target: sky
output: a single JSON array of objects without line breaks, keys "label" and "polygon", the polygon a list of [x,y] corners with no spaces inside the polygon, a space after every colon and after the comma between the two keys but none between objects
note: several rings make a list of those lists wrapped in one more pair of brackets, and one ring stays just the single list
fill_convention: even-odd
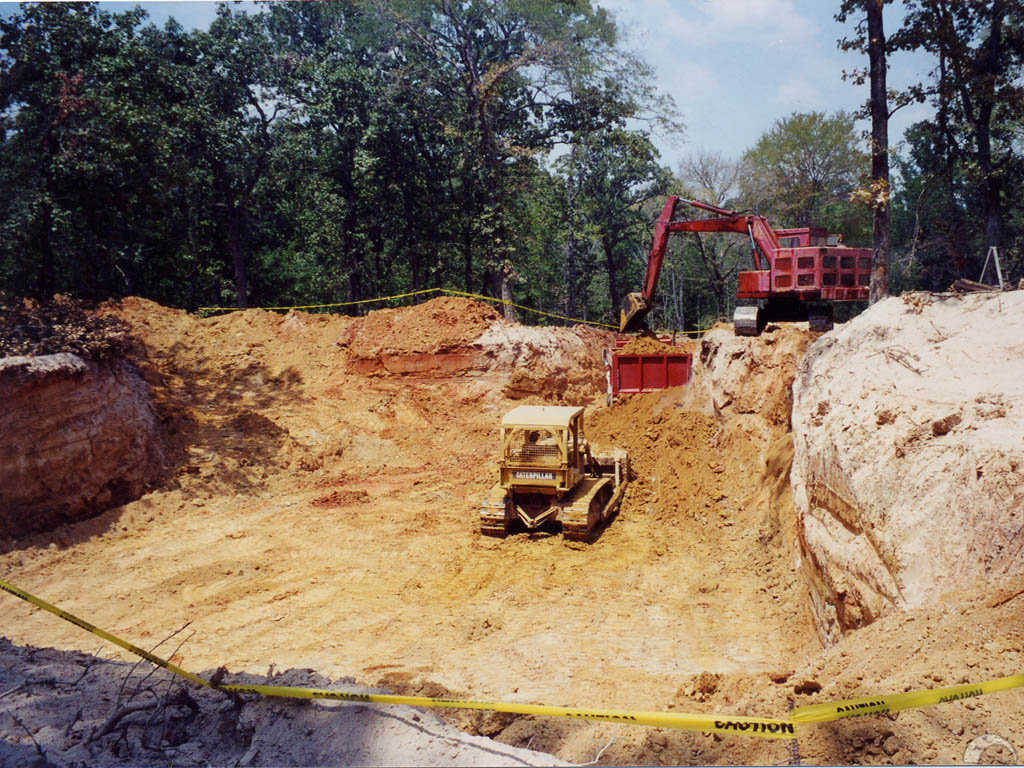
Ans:
[{"label": "sky", "polygon": [[[687,131],[682,142],[656,135],[663,162],[675,169],[686,155],[708,151],[736,160],[777,121],[795,112],[857,110],[868,97],[868,85],[856,86],[841,79],[843,71],[866,65],[866,56],[838,50],[836,40],[852,32],[852,24],[840,25],[833,19],[840,0],[593,0],[613,14],[623,30],[623,42],[652,65],[658,87],[673,97]],[[216,2],[146,2],[142,4],[158,26],[172,16],[187,28],[206,28],[215,16]],[[899,88],[923,79],[931,65],[925,56],[904,54],[890,57],[889,88]],[[911,105],[897,112],[890,121],[890,144],[896,145],[909,124],[931,117],[932,110],[925,105]],[[886,31],[894,30],[901,20],[899,8],[894,5],[885,7]],[[137,3],[108,2],[101,5],[111,11],[124,11]],[[0,16],[16,12],[16,4],[0,2]],[[255,8],[255,3],[245,2],[242,7]]]},{"label": "sky", "polygon": [[[707,150],[735,160],[778,120],[795,112],[857,110],[868,98],[868,85],[857,86],[842,80],[842,72],[867,65],[867,56],[838,50],[837,39],[852,34],[853,24],[842,25],[833,20],[839,0],[597,0],[598,4],[612,12],[625,32],[625,43],[653,66],[660,89],[673,97],[687,128],[685,142],[680,147],[661,141],[662,159],[674,168],[683,156]],[[897,55],[889,58],[888,88],[901,88],[925,77],[931,65],[923,55]],[[889,123],[890,144],[896,144],[909,124],[929,118],[933,111],[925,105],[913,105],[897,111]],[[885,7],[886,32],[896,29],[903,16],[892,6]],[[869,129],[866,121],[859,127]]]}]

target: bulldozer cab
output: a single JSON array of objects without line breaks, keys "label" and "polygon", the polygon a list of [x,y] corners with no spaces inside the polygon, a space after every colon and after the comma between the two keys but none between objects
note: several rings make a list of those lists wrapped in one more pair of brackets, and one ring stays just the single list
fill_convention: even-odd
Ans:
[{"label": "bulldozer cab", "polygon": [[504,488],[546,493],[564,492],[574,487],[583,476],[586,462],[582,407],[540,406],[518,406],[502,418],[502,444],[501,483]]}]

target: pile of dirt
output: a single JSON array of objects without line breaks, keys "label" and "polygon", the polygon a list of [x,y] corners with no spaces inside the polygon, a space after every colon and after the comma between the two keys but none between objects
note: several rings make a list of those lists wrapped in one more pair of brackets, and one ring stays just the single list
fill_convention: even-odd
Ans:
[{"label": "pile of dirt", "polygon": [[533,327],[502,323],[492,324],[486,332],[474,341],[474,347],[480,351],[488,371],[508,377],[502,389],[503,396],[515,400],[531,398],[540,403],[587,404],[606,392],[603,352],[614,343],[614,334],[583,325],[568,327]]},{"label": "pile of dirt", "polygon": [[441,379],[483,377],[510,399],[532,399],[560,403],[587,403],[605,391],[602,351],[613,343],[613,335],[581,324],[571,327],[530,327],[507,322],[489,305],[466,298],[440,297],[412,307],[376,311],[353,321],[339,338],[337,346],[345,352],[349,372],[362,376],[395,376]]},{"label": "pile of dirt", "polygon": [[766,447],[790,430],[790,415],[792,407],[792,386],[797,367],[807,348],[818,335],[807,330],[806,325],[788,324],[769,325],[759,337],[740,337],[735,335],[730,325],[719,323],[700,341],[699,356],[693,362],[691,381],[683,396],[687,407],[713,414],[716,418],[740,424],[757,444]]},{"label": "pile of dirt", "polygon": [[491,305],[470,299],[454,297],[438,297],[413,306],[372,311],[351,326],[349,333],[339,342],[354,356],[361,358],[377,357],[386,354],[441,352],[467,345],[495,322],[501,320],[501,316]]},{"label": "pile of dirt", "polygon": [[92,516],[135,499],[162,473],[164,456],[159,428],[150,402],[149,389],[134,366],[123,360],[90,361],[69,353],[37,356],[0,358],[0,400],[5,404],[0,414],[0,433],[5,437],[0,445],[0,539],[47,529]]},{"label": "pile of dirt", "polygon": [[640,354],[657,354],[668,355],[689,353],[691,344],[672,344],[663,342],[653,335],[637,335],[627,343],[619,350],[621,354],[631,355]]},{"label": "pile of dirt", "polygon": [[102,360],[122,357],[130,350],[132,343],[127,325],[116,317],[95,313],[81,301],[57,294],[49,301],[26,300],[16,305],[0,305],[0,358],[11,356],[37,356],[71,352],[85,359]]},{"label": "pile of dirt", "polygon": [[474,367],[476,357],[470,348],[473,341],[494,324],[505,322],[497,311],[487,304],[469,299],[453,297],[439,297],[417,305],[395,309],[376,310],[352,323],[338,341],[339,346],[347,351],[353,371],[363,375],[382,374],[418,374],[451,375]]},{"label": "pile of dirt", "polygon": [[835,641],[841,631],[866,624],[895,609],[947,603],[950,595],[1002,577],[1024,578],[1024,291],[964,296],[913,294],[886,299],[814,344],[804,358],[796,381],[793,417],[796,438],[793,480],[801,538],[818,628],[828,641]]},{"label": "pile of dirt", "polygon": [[[585,328],[527,328],[500,320],[485,306],[458,308],[457,317],[477,317],[464,328],[437,322],[406,345],[393,318],[417,319],[416,307],[365,318],[245,311],[205,320],[134,298],[110,309],[142,340],[140,365],[166,436],[171,474],[141,498],[89,520],[17,540],[0,557],[5,578],[138,644],[152,647],[187,622],[195,633],[179,653],[185,667],[258,671],[273,663],[404,692],[602,708],[780,715],[792,699],[802,704],[1011,674],[1021,666],[1021,585],[1009,582],[999,596],[950,595],[946,607],[897,611],[821,650],[803,580],[789,472],[795,446],[789,430],[790,386],[812,334],[794,325],[771,326],[757,339],[736,339],[726,328],[709,333],[695,355],[692,386],[624,398],[611,409],[602,407],[601,351],[612,345],[611,335]],[[523,399],[586,404],[587,436],[600,447],[628,449],[635,473],[619,513],[591,544],[567,544],[555,530],[495,540],[479,536],[479,502],[496,481],[499,418]],[[629,763],[777,763],[791,759],[786,744],[564,719],[447,715],[466,730],[577,762]],[[1020,691],[903,714],[816,726],[801,744],[802,758],[822,762],[959,761],[975,733],[1020,732]],[[260,762],[252,737],[178,709],[167,717],[184,725],[176,761]],[[274,741],[291,746],[290,721],[316,746],[341,734],[355,745],[362,735],[334,727],[335,710],[308,722],[301,707],[266,705],[262,743],[276,762],[320,762],[319,753],[274,751]],[[93,651],[95,638],[14,600],[3,631],[14,643]],[[38,740],[80,735],[74,710],[54,720],[41,702],[19,715]],[[45,674],[46,651],[0,662],[0,674]],[[0,715],[7,742],[32,750],[28,735]],[[376,352],[368,321],[392,336]],[[385,722],[391,714],[370,707],[363,713]],[[131,725],[120,749],[142,731]],[[39,696],[65,695],[38,685]],[[430,753],[435,764],[454,758]]]}]

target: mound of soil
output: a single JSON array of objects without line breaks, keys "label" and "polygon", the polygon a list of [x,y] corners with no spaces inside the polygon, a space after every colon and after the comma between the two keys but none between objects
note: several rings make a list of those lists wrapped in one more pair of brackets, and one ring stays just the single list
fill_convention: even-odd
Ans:
[{"label": "mound of soil", "polygon": [[780,434],[789,431],[792,405],[792,386],[797,367],[807,348],[818,336],[803,325],[791,324],[769,325],[759,337],[739,337],[734,334],[731,325],[719,323],[700,341],[699,356],[693,363],[691,382],[685,396],[689,406],[723,416],[744,419],[752,430],[763,433],[758,442],[769,443]]},{"label": "mound of soil", "polygon": [[653,336],[639,335],[632,339],[623,346],[619,353],[628,355],[639,354],[661,354],[665,355],[685,353],[690,351],[689,345],[669,344],[663,342]]},{"label": "mound of soil", "polygon": [[26,300],[18,305],[0,305],[0,358],[11,356],[36,356],[63,353],[73,353],[83,358],[98,360],[122,357],[128,352],[132,344],[127,325],[116,317],[102,315],[92,311],[82,302],[62,295],[55,295],[52,300],[44,302]]},{"label": "mound of soil", "polygon": [[4,436],[0,449],[0,538],[17,536],[54,527],[91,516],[136,499],[162,471],[164,455],[157,420],[150,403],[149,390],[134,366],[123,360],[90,361],[69,353],[30,357],[0,358],[0,433]]},{"label": "mound of soil", "polygon": [[372,311],[352,325],[339,341],[352,357],[359,359],[373,359],[414,354],[433,354],[464,348],[496,322],[504,322],[498,312],[488,304],[470,299],[454,297],[438,297],[414,306]]},{"label": "mound of soil", "polygon": [[614,343],[612,334],[583,325],[568,327],[530,327],[507,322],[490,305],[464,298],[440,297],[412,307],[376,311],[353,321],[341,336],[337,345],[346,352],[349,372],[362,376],[394,376],[430,378],[485,377],[509,399],[532,398],[552,403],[587,403],[605,391],[602,350]]},{"label": "mound of soil", "polygon": [[613,334],[584,325],[576,325],[569,328],[553,327],[532,327],[496,322],[474,342],[474,347],[482,352],[488,370],[508,377],[502,391],[506,397],[516,400],[530,398],[538,402],[570,404],[586,404],[604,393],[606,388],[602,351],[614,344]]}]

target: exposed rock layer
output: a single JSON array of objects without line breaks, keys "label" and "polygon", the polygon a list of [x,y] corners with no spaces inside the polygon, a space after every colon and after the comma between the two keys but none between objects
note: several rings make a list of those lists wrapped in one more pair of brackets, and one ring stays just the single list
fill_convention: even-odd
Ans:
[{"label": "exposed rock layer", "polygon": [[124,361],[90,362],[68,352],[37,357],[11,357],[0,360],[0,399],[4,404],[0,422],[0,536],[11,536],[45,529],[73,520],[81,519],[137,498],[158,471],[162,460],[156,418],[150,405],[148,388],[133,366]]},{"label": "exposed rock layer", "polygon": [[911,294],[881,302],[812,345],[801,364],[794,386],[793,424],[795,451],[792,479],[800,540],[816,624],[824,642],[834,642],[843,630],[865,625],[894,608],[912,608],[941,602],[949,594],[1024,573],[1024,292],[959,297]]}]

